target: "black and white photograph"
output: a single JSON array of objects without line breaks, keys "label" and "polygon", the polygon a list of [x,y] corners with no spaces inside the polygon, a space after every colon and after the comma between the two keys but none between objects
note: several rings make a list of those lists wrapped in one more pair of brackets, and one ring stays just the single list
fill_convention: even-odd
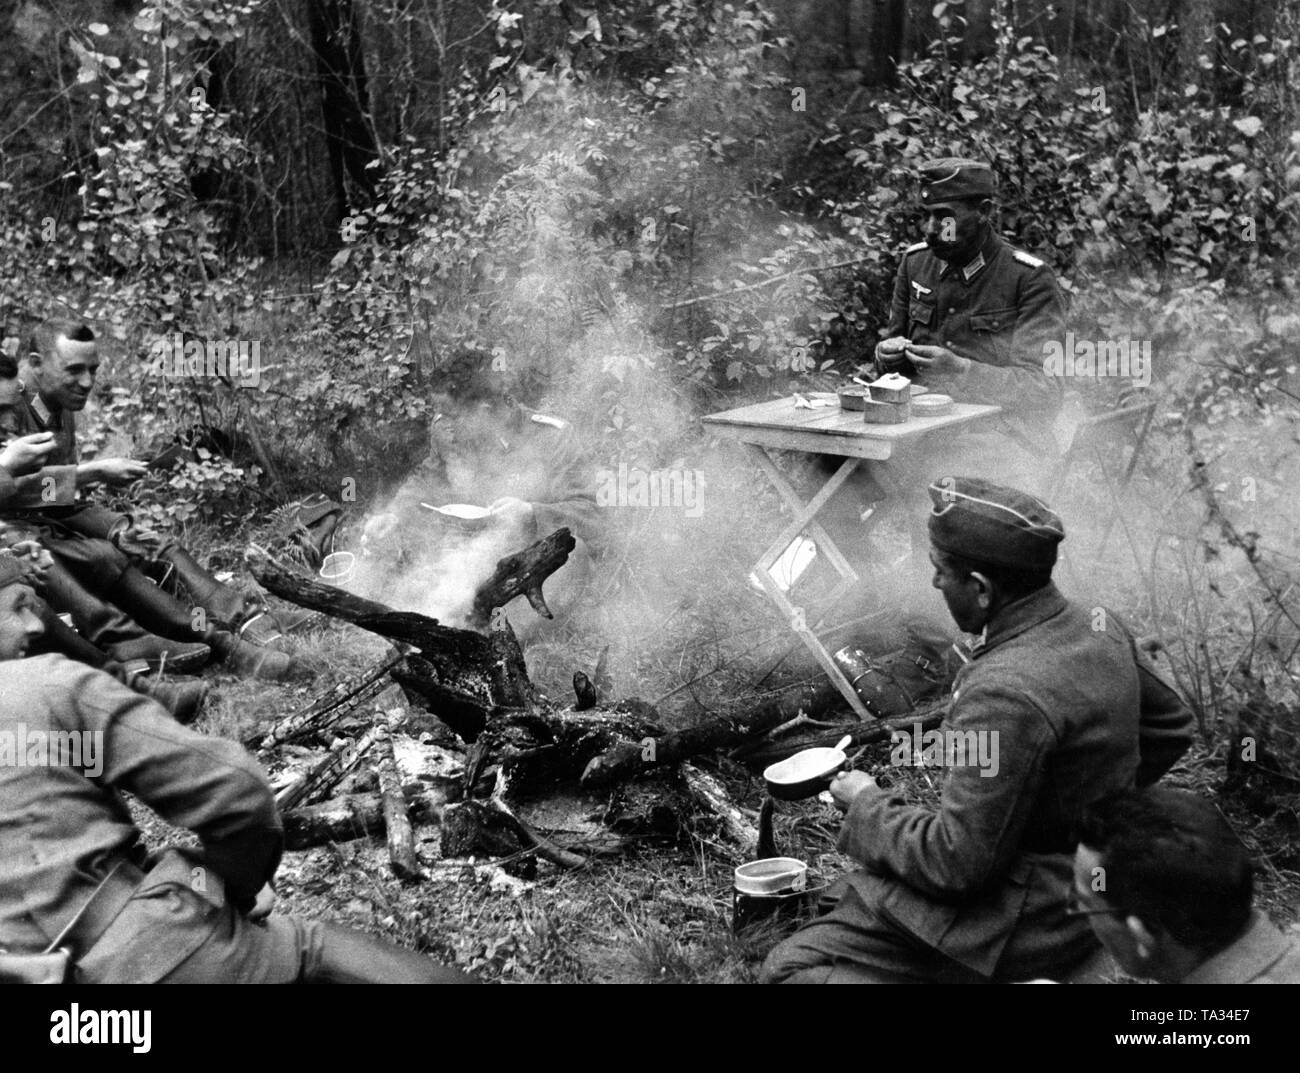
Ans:
[{"label": "black and white photograph", "polygon": [[[884,983],[884,1022],[930,1004],[907,984],[982,985],[973,1008],[1081,1031],[1081,1048],[1251,1050],[1285,1026],[1234,984],[1300,982],[1300,3],[1278,0],[0,0],[0,982],[95,986],[42,993],[25,1030],[36,1049],[162,1054],[193,1008],[161,984],[758,984],[735,1034],[761,1039],[768,984]],[[443,1001],[365,989],[357,1014],[399,1041]],[[292,999],[294,1034],[319,1038],[331,1015]],[[214,997],[271,1019],[264,991]]]}]

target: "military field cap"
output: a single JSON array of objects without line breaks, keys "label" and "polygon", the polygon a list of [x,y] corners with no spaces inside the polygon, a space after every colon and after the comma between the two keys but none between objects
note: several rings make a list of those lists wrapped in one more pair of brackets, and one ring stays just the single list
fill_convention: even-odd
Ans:
[{"label": "military field cap", "polygon": [[950,157],[928,161],[918,168],[921,185],[920,200],[924,203],[938,203],[974,197],[992,197],[996,195],[997,186],[995,174],[988,164],[974,159]]},{"label": "military field cap", "polygon": [[27,570],[15,555],[7,549],[0,549],[0,589],[19,583],[29,584]]},{"label": "military field cap", "polygon": [[962,477],[943,477],[931,484],[928,490],[934,504],[928,523],[931,542],[938,550],[972,560],[1031,571],[1049,571],[1056,561],[1058,544],[1064,537],[1063,525],[1058,515],[1039,499],[1027,493],[976,478]]}]

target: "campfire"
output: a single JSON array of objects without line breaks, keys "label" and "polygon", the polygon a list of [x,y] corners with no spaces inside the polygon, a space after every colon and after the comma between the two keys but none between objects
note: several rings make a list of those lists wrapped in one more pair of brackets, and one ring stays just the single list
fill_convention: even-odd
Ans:
[{"label": "campfire", "polygon": [[[793,688],[740,714],[710,719],[682,730],[668,730],[654,707],[635,698],[612,699],[603,660],[590,672],[574,672],[574,697],[560,703],[533,686],[515,631],[500,608],[522,594],[537,613],[550,618],[542,584],[565,563],[575,543],[563,528],[502,561],[477,591],[469,628],[452,628],[422,614],[400,611],[316,581],[261,554],[249,565],[271,593],[305,608],[332,615],[391,642],[385,659],[245,742],[275,775],[290,850],[385,832],[391,869],[405,880],[422,877],[414,828],[436,824],[443,858],[498,858],[507,870],[528,879],[542,859],[562,868],[579,868],[649,840],[673,841],[695,834],[740,861],[753,857],[759,838],[754,813],[737,806],[720,780],[691,761],[726,754],[756,771],[810,746],[834,746],[847,734],[851,747],[887,740],[895,727],[936,726],[942,718],[942,704],[895,719],[845,725],[816,722],[803,711],[813,700],[807,687]],[[340,792],[345,780],[365,787],[364,792]]]}]

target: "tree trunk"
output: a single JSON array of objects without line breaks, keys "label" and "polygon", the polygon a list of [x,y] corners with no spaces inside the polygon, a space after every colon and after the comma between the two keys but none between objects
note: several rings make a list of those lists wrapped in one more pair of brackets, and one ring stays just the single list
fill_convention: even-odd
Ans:
[{"label": "tree trunk", "polygon": [[867,57],[861,80],[863,85],[893,85],[896,79],[897,65],[902,57],[905,28],[906,0],[866,0],[866,15]]},{"label": "tree trunk", "polygon": [[371,124],[366,74],[361,46],[360,21],[351,0],[308,0],[307,6],[310,40],[315,59],[321,94],[321,114],[327,142],[336,219],[341,220],[349,214],[352,201],[348,196],[348,180],[366,203],[373,195],[377,176],[369,166],[378,156]]}]

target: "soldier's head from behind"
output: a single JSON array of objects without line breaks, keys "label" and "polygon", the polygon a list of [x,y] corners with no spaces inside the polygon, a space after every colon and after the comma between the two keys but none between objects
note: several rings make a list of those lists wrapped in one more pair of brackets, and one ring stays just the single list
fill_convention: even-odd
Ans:
[{"label": "soldier's head from behind", "polygon": [[1175,983],[1236,939],[1249,924],[1253,892],[1253,872],[1249,856],[1213,803],[1188,792],[1162,786],[1119,793],[1088,806],[1079,824],[1071,910],[1073,915],[1086,915],[1095,934],[1128,974]]},{"label": "soldier's head from behind", "polygon": [[957,626],[967,633],[978,633],[1002,608],[1048,585],[1064,531],[1060,518],[1044,502],[1029,494],[977,478],[943,477],[928,486],[933,505],[928,521],[931,561],[935,570],[932,584],[940,591]]},{"label": "soldier's head from behind", "polygon": [[974,257],[989,232],[996,193],[996,177],[990,166],[980,161],[963,158],[942,158],[924,163],[919,169],[923,237],[933,253],[942,260],[964,264]]},{"label": "soldier's head from behind", "polygon": [[6,549],[0,551],[0,661],[24,658],[32,641],[41,636],[44,631],[37,609],[35,592],[28,583],[30,573],[16,555]]},{"label": "soldier's head from behind", "polygon": [[33,335],[24,363],[23,376],[50,408],[75,412],[84,408],[94,387],[100,362],[94,332],[87,324],[72,321],[49,321],[42,324]]}]

